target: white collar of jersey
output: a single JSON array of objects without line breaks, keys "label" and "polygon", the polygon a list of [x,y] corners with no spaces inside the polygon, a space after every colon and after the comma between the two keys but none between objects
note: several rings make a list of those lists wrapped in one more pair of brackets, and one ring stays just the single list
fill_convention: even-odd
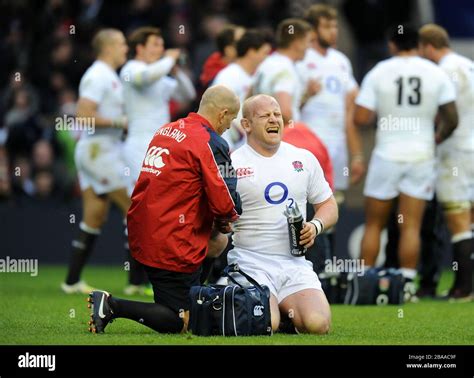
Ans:
[{"label": "white collar of jersey", "polygon": [[335,48],[330,47],[327,49],[327,53],[325,55],[321,54],[318,50],[313,47],[309,47],[308,50],[309,51],[313,52],[315,54],[319,57],[324,58],[322,59],[327,58],[333,53],[334,49]]},{"label": "white collar of jersey", "polygon": [[116,73],[116,71],[108,64],[102,60],[98,59],[94,62],[97,64],[101,65],[105,67],[110,71],[114,73]]},{"label": "white collar of jersey", "polygon": [[455,54],[453,51],[451,51],[446,54],[439,60],[438,65],[440,65],[447,59]]},{"label": "white collar of jersey", "polygon": [[271,55],[280,57],[288,61],[292,64],[294,64],[294,62],[287,56],[278,52],[279,51],[276,51]]},{"label": "white collar of jersey", "polygon": [[277,155],[281,150],[283,146],[284,142],[280,142],[280,144],[276,152],[271,156],[265,156],[260,154],[247,143],[246,145],[251,152],[257,156],[263,159],[271,159]]}]

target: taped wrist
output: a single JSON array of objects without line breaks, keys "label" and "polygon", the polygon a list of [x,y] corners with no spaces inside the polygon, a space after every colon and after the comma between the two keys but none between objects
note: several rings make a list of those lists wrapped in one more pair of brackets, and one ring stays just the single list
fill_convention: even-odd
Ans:
[{"label": "taped wrist", "polygon": [[324,230],[324,225],[322,221],[318,218],[315,218],[311,220],[310,223],[314,224],[316,228],[316,235],[317,235],[321,234]]}]

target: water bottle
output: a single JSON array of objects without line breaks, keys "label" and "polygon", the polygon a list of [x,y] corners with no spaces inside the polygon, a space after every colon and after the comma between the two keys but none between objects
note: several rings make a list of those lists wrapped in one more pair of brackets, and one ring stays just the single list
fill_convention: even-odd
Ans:
[{"label": "water bottle", "polygon": [[297,257],[303,257],[308,249],[299,244],[300,243],[301,231],[303,228],[303,215],[300,210],[296,202],[295,203],[294,207],[290,207],[286,206],[286,208],[283,214],[287,217],[290,251],[291,255]]}]

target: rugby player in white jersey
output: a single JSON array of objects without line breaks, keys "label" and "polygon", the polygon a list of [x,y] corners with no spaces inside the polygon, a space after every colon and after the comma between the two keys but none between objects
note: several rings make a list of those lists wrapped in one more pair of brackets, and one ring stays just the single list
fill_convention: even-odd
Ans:
[{"label": "rugby player in white jersey", "polygon": [[[219,72],[213,82],[213,85],[224,85],[233,90],[237,94],[242,104],[248,96],[253,84],[254,76],[257,68],[263,60],[267,57],[271,50],[271,46],[263,32],[256,30],[248,29],[236,43],[237,59]],[[232,124],[231,128],[225,132],[222,136],[228,143],[231,152],[242,145],[245,141],[243,131],[240,127],[241,111]]]},{"label": "rugby player in white jersey", "polygon": [[[302,61],[297,63],[297,68],[304,81],[311,79],[321,82],[321,89],[313,96],[307,100],[301,111],[301,121],[307,124],[321,139],[328,149],[334,167],[334,182],[336,191],[343,191],[348,188],[350,167],[351,183],[359,182],[365,172],[365,168],[360,135],[353,122],[354,101],[358,91],[358,86],[353,76],[351,64],[348,58],[341,52],[334,48],[337,40],[338,32],[337,9],[324,4],[317,4],[310,7],[305,14],[305,20],[312,25],[315,36]],[[341,192],[335,197],[342,201],[343,193]],[[348,147],[350,152],[350,165],[348,161]]]},{"label": "rugby player in white jersey", "polygon": [[[365,261],[366,267],[373,266],[377,257],[380,244],[380,235],[387,222],[394,200],[398,197],[398,221],[400,232],[398,253],[401,271],[406,280],[405,291],[407,300],[416,300],[414,283],[420,247],[420,230],[426,201],[433,199],[435,180],[435,142],[440,143],[450,135],[457,126],[456,96],[454,87],[450,81],[448,75],[433,63],[417,55],[418,32],[409,26],[400,25],[390,34],[389,49],[393,57],[377,64],[365,77],[362,83],[360,92],[356,100],[355,121],[356,125],[370,124],[376,113],[378,118],[375,147],[370,160],[364,191],[366,199],[365,209],[366,221],[364,234],[361,245],[361,256]],[[434,120],[438,111],[442,121],[435,132]]]},{"label": "rugby player in white jersey", "polygon": [[83,213],[79,228],[79,234],[72,243],[72,256],[66,280],[61,286],[65,293],[88,293],[93,289],[79,278],[92,249],[95,241],[107,216],[111,200],[117,205],[125,216],[131,203],[126,191],[125,168],[121,154],[121,136],[127,124],[124,114],[122,86],[116,70],[125,63],[128,48],[123,33],[115,29],[103,29],[97,33],[92,42],[97,59],[87,70],[81,80],[79,88],[79,98],[76,116],[83,122],[90,121],[94,128],[94,133],[84,130],[75,150],[75,161],[82,193]]},{"label": "rugby player in white jersey", "polygon": [[[128,130],[127,137],[123,146],[123,158],[126,165],[128,182],[127,186],[128,194],[131,196],[136,182],[149,144],[154,134],[161,126],[170,122],[170,112],[169,107],[171,98],[182,103],[193,100],[196,94],[192,82],[184,72],[176,66],[177,61],[180,55],[180,49],[164,50],[164,42],[160,29],[153,27],[140,27],[132,32],[128,38],[128,42],[132,59],[125,64],[120,72],[124,93],[125,112],[128,120]],[[146,276],[144,271],[133,258],[129,257],[131,268],[136,274],[131,275],[130,284],[125,290],[125,294],[130,295],[138,293],[152,294],[151,290],[146,288]]]},{"label": "rugby player in white jersey", "polygon": [[128,119],[128,133],[124,146],[124,159],[130,171],[128,191],[131,195],[140,171],[147,148],[154,134],[161,126],[170,122],[169,104],[171,99],[181,102],[190,102],[197,96],[192,83],[188,77],[176,64],[180,54],[180,49],[164,50],[164,42],[160,30],[154,27],[141,27],[132,32],[128,39],[129,45],[133,58],[127,62],[121,70],[120,75],[124,88],[125,111]]},{"label": "rugby player in white jersey", "polygon": [[455,280],[447,296],[456,300],[472,300],[473,282],[472,284],[473,267],[474,239],[472,234],[474,230],[474,62],[469,59],[450,50],[449,37],[445,29],[435,24],[429,24],[422,27],[419,31],[419,50],[422,56],[436,63],[447,73],[455,87],[457,95],[456,104],[459,116],[459,122],[458,126],[450,138],[438,146],[437,151],[438,163],[437,167],[438,173],[436,188],[437,199],[442,203],[447,223],[452,239],[453,260],[458,264],[455,272]]},{"label": "rugby player in white jersey", "polygon": [[309,47],[311,38],[311,27],[306,21],[297,19],[285,19],[278,25],[275,37],[277,49],[261,63],[257,70],[254,84],[252,90],[252,94],[265,94],[270,95],[276,98],[281,108],[284,124],[288,125],[290,121],[297,122],[300,118],[300,109],[305,98],[309,98],[319,90],[320,87],[316,80],[309,80],[305,87],[296,69],[295,63],[303,59],[307,48]]},{"label": "rugby player in white jersey", "polygon": [[243,116],[241,124],[247,134],[247,143],[232,154],[232,162],[238,177],[237,188],[242,200],[242,215],[234,225],[233,243],[235,248],[228,253],[228,263],[238,263],[242,270],[249,274],[260,283],[268,286],[271,293],[270,303],[273,331],[277,330],[281,320],[290,318],[297,332],[321,334],[328,333],[331,316],[328,302],[310,262],[303,257],[291,256],[287,220],[283,213],[287,205],[292,207],[297,204],[305,219],[307,201],[314,206],[315,218],[309,222],[305,222],[301,234],[301,245],[309,247],[313,244],[317,234],[336,223],[338,216],[337,205],[319,163],[312,153],[281,141],[284,125],[281,109],[276,99],[267,95],[256,95],[246,100],[243,106]]}]

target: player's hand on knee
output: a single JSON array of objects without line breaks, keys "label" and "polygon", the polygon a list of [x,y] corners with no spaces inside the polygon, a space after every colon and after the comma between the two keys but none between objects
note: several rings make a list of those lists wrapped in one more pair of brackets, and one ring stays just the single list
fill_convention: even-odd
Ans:
[{"label": "player's hand on knee", "polygon": [[302,245],[307,248],[311,247],[314,243],[314,241],[316,237],[316,226],[312,223],[305,222],[302,231],[301,229],[300,245]]}]

